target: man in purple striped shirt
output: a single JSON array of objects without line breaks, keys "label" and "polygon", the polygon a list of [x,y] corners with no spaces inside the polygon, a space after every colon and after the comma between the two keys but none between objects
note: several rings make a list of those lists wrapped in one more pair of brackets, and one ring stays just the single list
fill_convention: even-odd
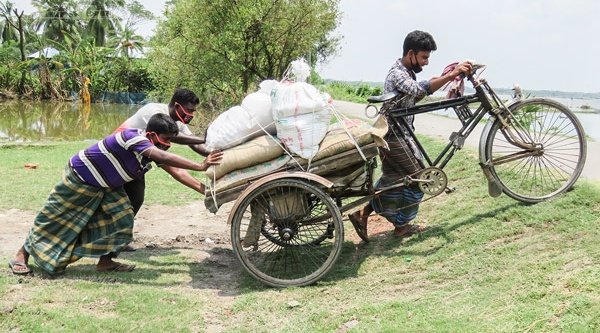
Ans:
[{"label": "man in purple striped shirt", "polygon": [[39,267],[49,274],[61,273],[67,265],[83,257],[99,258],[96,271],[131,271],[136,266],[118,263],[112,259],[131,241],[134,214],[128,196],[123,188],[124,184],[141,177],[148,171],[150,162],[191,170],[204,171],[211,165],[218,164],[222,154],[218,152],[210,154],[201,164],[167,152],[171,139],[177,136],[179,130],[176,124],[167,114],[157,114],[150,118],[146,130],[130,129],[111,135],[73,156],[66,167],[62,181],[58,183],[50,195],[45,205],[37,216],[24,244],[9,263],[14,274],[29,274],[31,271],[28,265],[29,256],[33,257]]}]

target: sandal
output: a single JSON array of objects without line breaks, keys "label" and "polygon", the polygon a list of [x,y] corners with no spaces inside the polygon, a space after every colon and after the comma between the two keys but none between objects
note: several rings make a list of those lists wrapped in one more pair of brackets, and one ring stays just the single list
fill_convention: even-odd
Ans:
[{"label": "sandal", "polygon": [[356,213],[348,215],[348,217],[350,221],[355,229],[356,232],[361,239],[366,242],[370,242],[369,241],[367,230],[367,224],[362,222],[361,220],[356,218],[355,214],[359,212],[356,212]]},{"label": "sandal", "polygon": [[[22,261],[18,261],[13,259],[8,262],[9,267],[10,267],[13,274],[18,275],[27,275],[31,273],[31,270],[26,263]],[[25,268],[23,269],[17,269],[19,268]]]}]

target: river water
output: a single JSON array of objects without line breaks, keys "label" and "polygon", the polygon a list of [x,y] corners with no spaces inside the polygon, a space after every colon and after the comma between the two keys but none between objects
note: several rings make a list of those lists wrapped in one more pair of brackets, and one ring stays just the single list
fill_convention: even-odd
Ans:
[{"label": "river water", "polygon": [[79,103],[29,102],[12,101],[10,102],[0,103],[0,142],[30,142],[50,140],[66,141],[89,140],[95,140],[100,139],[111,133],[126,119],[138,109],[140,105],[112,104],[92,104],[90,108],[85,108]]}]

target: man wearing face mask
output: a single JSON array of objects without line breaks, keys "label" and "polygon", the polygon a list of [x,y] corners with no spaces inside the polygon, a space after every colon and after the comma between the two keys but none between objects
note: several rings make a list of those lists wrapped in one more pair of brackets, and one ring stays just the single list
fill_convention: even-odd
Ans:
[{"label": "man wearing face mask", "polygon": [[[394,99],[385,103],[381,108],[404,108],[413,106],[424,97],[433,93],[462,73],[469,73],[471,69],[471,62],[465,62],[461,63],[448,73],[442,76],[423,81],[417,81],[415,74],[421,72],[423,67],[428,65],[431,52],[437,49],[436,43],[431,35],[426,32],[416,30],[409,33],[406,37],[403,44],[403,57],[397,60],[389,71],[384,84],[384,93],[394,92],[398,94]],[[349,215],[350,220],[363,240],[368,241],[367,232],[367,225],[368,217],[374,210],[395,225],[394,235],[398,237],[408,236],[423,230],[422,226],[409,224],[417,215],[419,204],[424,194],[415,186],[410,186],[391,191],[387,191],[382,195],[373,199],[369,204],[356,213]],[[407,175],[413,175],[422,169],[419,162],[423,157],[416,148],[416,144],[408,134],[408,128],[403,128],[403,133],[394,133],[390,129],[385,138],[389,146],[390,150],[380,149],[380,156],[382,163],[382,175],[376,184],[376,188],[381,188],[396,183]],[[404,117],[408,125],[414,130],[414,115]]]},{"label": "man wearing face mask", "polygon": [[[169,104],[153,103],[146,104],[133,115],[120,125],[116,132],[129,128],[145,129],[150,118],[156,114],[167,114],[177,125],[180,133],[170,141],[174,143],[186,145],[199,154],[203,156],[208,156],[209,152],[204,145],[205,139],[194,135],[187,125],[193,119],[196,108],[199,103],[199,99],[192,90],[184,89],[177,89],[170,100]],[[125,189],[133,207],[134,215],[138,212],[144,202],[145,190],[145,178],[141,177],[124,185]],[[205,186],[187,171],[176,167],[163,165],[160,167],[173,176],[176,180],[200,193],[204,194],[205,190]],[[128,247],[125,251],[132,251],[134,248]]]},{"label": "man wearing face mask", "polygon": [[127,129],[109,136],[72,156],[65,168],[62,180],[55,186],[42,210],[37,215],[23,245],[9,264],[13,274],[30,274],[28,259],[32,256],[39,267],[49,274],[53,275],[63,272],[67,265],[83,257],[99,258],[96,270],[101,272],[108,271],[132,271],[136,265],[126,265],[113,260],[132,239],[132,231],[134,215],[123,185],[141,177],[146,173],[151,162],[189,170],[205,171],[209,166],[218,164],[222,153],[212,153],[201,163],[189,160],[180,156],[166,152],[171,143],[178,135],[178,126],[168,115],[156,114],[149,119],[146,130],[136,129]]}]

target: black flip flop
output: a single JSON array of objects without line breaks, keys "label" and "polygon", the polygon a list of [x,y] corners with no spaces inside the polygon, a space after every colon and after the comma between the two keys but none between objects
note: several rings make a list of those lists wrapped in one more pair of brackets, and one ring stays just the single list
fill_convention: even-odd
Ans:
[{"label": "black flip flop", "polygon": [[360,224],[360,222],[351,214],[347,216],[355,229],[356,232],[361,239],[366,242],[370,242],[369,241],[368,235],[365,232],[365,231]]},{"label": "black flip flop", "polygon": [[[31,269],[22,261],[17,261],[13,259],[8,262],[9,267],[10,267],[13,274],[18,275],[27,275],[31,273]],[[15,270],[15,267],[24,267],[27,269],[25,270]]]}]

